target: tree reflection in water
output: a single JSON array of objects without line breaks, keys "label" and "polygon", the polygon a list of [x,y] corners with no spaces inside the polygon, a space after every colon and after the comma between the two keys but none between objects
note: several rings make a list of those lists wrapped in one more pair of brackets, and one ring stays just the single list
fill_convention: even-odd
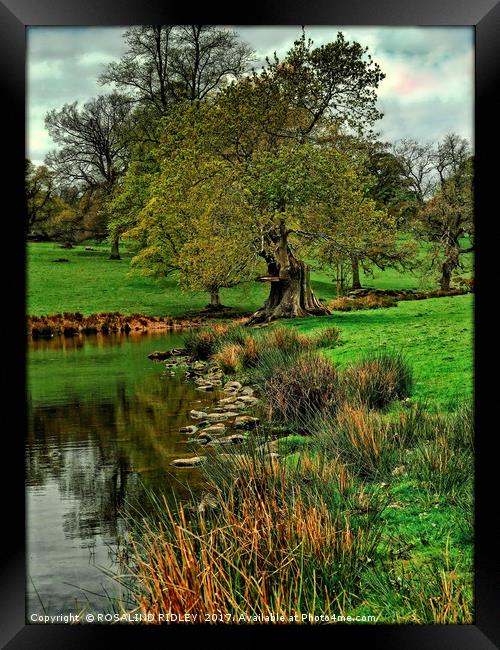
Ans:
[{"label": "tree reflection in water", "polygon": [[[88,547],[114,545],[126,534],[124,513],[151,509],[146,492],[152,491],[170,498],[188,498],[190,489],[200,488],[203,479],[197,470],[176,470],[170,467],[170,460],[191,451],[186,445],[187,436],[178,432],[188,421],[190,409],[210,402],[215,397],[201,394],[179,377],[164,376],[162,364],[154,364],[145,358],[150,351],[179,345],[179,337],[164,337],[160,342],[152,337],[103,339],[38,341],[31,346],[29,374],[29,425],[26,449],[28,504],[28,532],[32,526],[33,534],[28,536],[29,573],[39,591],[52,602],[68,606],[68,595],[61,585],[65,578],[76,580],[74,573],[87,585],[93,585],[88,566]],[[72,576],[66,576],[61,555],[74,558],[71,564]]]}]

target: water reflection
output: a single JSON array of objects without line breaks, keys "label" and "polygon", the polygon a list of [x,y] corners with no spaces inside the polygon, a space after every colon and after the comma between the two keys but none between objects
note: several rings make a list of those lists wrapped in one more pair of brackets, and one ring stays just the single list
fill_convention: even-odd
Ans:
[{"label": "water reflection", "polygon": [[95,565],[109,566],[111,562],[109,547],[117,544],[124,534],[124,510],[130,506],[148,508],[145,491],[187,497],[190,487],[199,487],[202,479],[196,470],[174,470],[169,464],[172,458],[191,453],[186,444],[187,437],[177,431],[188,422],[188,411],[208,404],[214,397],[195,391],[192,385],[163,374],[164,367],[146,359],[149,352],[179,345],[179,336],[164,335],[160,337],[89,337],[85,340],[59,339],[31,342],[28,371],[29,391],[29,425],[26,449],[28,560],[28,614],[41,611],[42,606],[31,584],[32,579],[45,608],[49,606],[53,613],[76,612],[84,600],[80,587],[96,593],[86,595],[92,607],[102,611],[104,598],[94,595],[111,586]]}]

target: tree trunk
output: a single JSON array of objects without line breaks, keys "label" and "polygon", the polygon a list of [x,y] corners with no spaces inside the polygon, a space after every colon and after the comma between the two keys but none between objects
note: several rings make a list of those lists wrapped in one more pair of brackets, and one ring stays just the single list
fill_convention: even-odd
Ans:
[{"label": "tree trunk", "polygon": [[359,259],[356,255],[351,256],[352,280],[352,285],[351,290],[361,289],[360,275],[359,270]]},{"label": "tree trunk", "polygon": [[449,291],[451,282],[452,266],[447,260],[442,265],[442,272],[440,282],[440,287],[442,291]]},{"label": "tree trunk", "polygon": [[111,245],[111,250],[109,259],[112,260],[119,260],[121,259],[119,251],[119,235],[113,235]]},{"label": "tree trunk", "polygon": [[274,260],[268,259],[268,276],[271,280],[269,296],[263,307],[252,315],[248,324],[262,323],[282,318],[293,318],[311,315],[327,315],[331,312],[316,297],[311,289],[309,267],[302,261],[297,259],[290,248],[284,222],[280,226],[280,233]]},{"label": "tree trunk", "polygon": [[221,306],[220,299],[219,291],[220,290],[216,289],[210,292],[210,303],[208,306],[209,309],[214,310],[222,309],[222,304]]}]

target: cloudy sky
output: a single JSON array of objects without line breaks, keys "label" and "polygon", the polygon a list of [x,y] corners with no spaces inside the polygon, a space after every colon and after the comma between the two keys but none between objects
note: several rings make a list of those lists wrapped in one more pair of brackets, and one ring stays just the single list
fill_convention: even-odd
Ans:
[{"label": "cloudy sky", "polygon": [[[334,40],[338,31],[343,31],[348,40],[356,40],[367,47],[386,75],[379,88],[379,108],[385,115],[377,124],[382,139],[389,141],[411,137],[423,142],[435,140],[452,131],[473,141],[473,107],[474,33],[472,27],[333,27],[306,27],[306,33],[318,45]],[[106,64],[119,58],[124,52],[123,27],[30,27],[28,33],[27,156],[38,165],[54,145],[44,127],[44,116],[47,111],[69,102],[83,102],[110,89],[97,84],[96,79]],[[258,60],[255,65],[274,52],[282,56],[301,32],[300,27],[245,27],[235,27],[241,37],[256,50]]]}]

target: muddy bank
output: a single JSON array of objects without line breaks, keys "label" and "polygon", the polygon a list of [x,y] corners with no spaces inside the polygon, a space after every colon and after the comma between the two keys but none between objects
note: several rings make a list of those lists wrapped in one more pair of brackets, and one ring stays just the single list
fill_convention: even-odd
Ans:
[{"label": "muddy bank", "polygon": [[64,336],[69,337],[79,335],[140,332],[156,332],[180,329],[199,326],[203,319],[175,319],[168,317],[160,317],[146,316],[139,314],[125,315],[118,313],[102,313],[85,316],[79,313],[67,313],[45,316],[28,316],[27,321],[27,336],[35,339],[40,338],[49,338],[55,336]]},{"label": "muddy bank", "polygon": [[[27,336],[35,339],[59,336],[69,337],[83,335],[119,333],[148,332],[158,332],[199,327],[215,319],[226,318],[234,321],[238,320],[232,311],[212,313],[208,310],[191,317],[183,317],[179,318],[148,316],[137,313],[127,315],[116,312],[106,312],[85,316],[77,312],[75,313],[66,312],[58,314],[43,316],[27,316]],[[241,313],[237,317],[241,319]]]}]

